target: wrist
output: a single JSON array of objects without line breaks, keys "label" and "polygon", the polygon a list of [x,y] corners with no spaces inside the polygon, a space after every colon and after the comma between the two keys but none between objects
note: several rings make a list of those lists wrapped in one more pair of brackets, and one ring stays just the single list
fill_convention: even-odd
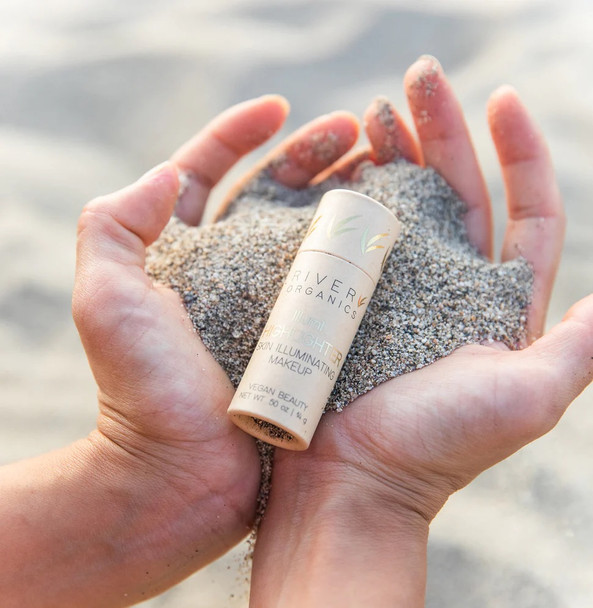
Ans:
[{"label": "wrist", "polygon": [[87,459],[97,463],[101,470],[101,484],[125,495],[124,502],[133,510],[140,533],[145,535],[138,539],[144,546],[144,553],[153,557],[160,553],[168,565],[175,556],[185,565],[179,579],[221,555],[245,536],[251,528],[254,516],[259,479],[259,465],[256,448],[251,438],[245,436],[253,450],[253,455],[241,445],[242,458],[232,452],[244,437],[240,434],[239,441],[219,440],[220,445],[201,446],[192,450],[185,447],[157,446],[150,442],[150,447],[140,445],[140,441],[123,443],[116,442],[99,431],[93,431],[86,440]]},{"label": "wrist", "polygon": [[[219,555],[246,534],[245,511],[224,496],[225,482],[182,484],[179,475],[172,484],[162,468],[156,469],[95,431],[89,437],[60,450],[0,469],[0,487],[2,491],[0,518],[4,531],[5,560],[0,557],[0,592],[7,607],[44,605],[103,607],[127,606],[159,593],[176,583]],[[208,466],[207,456],[196,467]]]},{"label": "wrist", "polygon": [[[228,524],[246,531],[251,527],[254,517],[260,474],[259,456],[253,439],[232,426],[231,435],[201,442],[189,442],[177,445],[147,439],[130,432],[125,433],[125,437],[94,430],[85,440],[91,455],[105,463],[102,473],[105,478],[116,473],[133,484],[137,493],[143,497],[154,496],[157,488],[161,488],[158,498],[164,505],[178,504],[191,521],[190,526],[195,529],[195,520],[205,520],[205,515],[211,511],[217,520],[223,519]],[[207,503],[212,503],[212,509],[205,509]]]},{"label": "wrist", "polygon": [[[423,606],[426,574],[426,549],[429,523],[422,513],[393,501],[380,484],[366,479],[343,463],[316,461],[304,454],[291,455],[280,454],[274,472],[273,491],[258,537],[254,559],[252,590],[253,604],[259,606],[339,606],[383,605],[407,607]],[[315,473],[307,474],[308,465],[294,466],[296,461],[315,462]]]}]

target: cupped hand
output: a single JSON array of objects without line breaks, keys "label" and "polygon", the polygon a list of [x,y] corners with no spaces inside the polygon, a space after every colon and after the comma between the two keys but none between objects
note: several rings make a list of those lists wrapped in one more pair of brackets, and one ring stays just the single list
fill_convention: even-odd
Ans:
[{"label": "cupped hand", "polygon": [[[210,190],[240,157],[257,147],[277,131],[288,113],[287,103],[279,96],[267,96],[238,105],[222,114],[165,162],[122,191],[95,199],[86,206],[79,220],[76,279],[73,300],[74,317],[98,387],[99,414],[97,428],[90,437],[92,443],[139,479],[145,479],[148,490],[154,476],[166,481],[170,492],[162,507],[171,510],[172,528],[180,509],[194,529],[179,528],[179,533],[195,537],[200,550],[199,559],[191,562],[194,569],[230,547],[247,533],[254,514],[260,471],[259,461],[254,441],[227,420],[226,411],[234,389],[223,371],[196,334],[178,295],[169,289],[153,283],[144,271],[145,250],[158,236],[174,211],[189,225],[200,222]],[[295,185],[311,171],[317,173],[342,155],[357,139],[358,127],[355,118],[343,112],[320,118],[277,149],[265,160],[283,171],[283,181]],[[304,134],[322,138],[330,131],[338,134],[326,148],[324,158],[309,155],[302,162],[298,143]]]},{"label": "cupped hand", "polygon": [[[307,547],[311,560],[331,553],[321,539],[329,536],[350,555],[342,554],[344,581],[342,588],[326,568],[326,589],[334,588],[336,598],[344,596],[344,588],[355,591],[368,583],[373,559],[369,547],[380,555],[383,535],[397,544],[402,537],[388,527],[391,516],[425,536],[427,527],[449,496],[487,469],[552,428],[573,399],[588,385],[593,376],[593,296],[575,305],[560,324],[542,336],[546,312],[562,245],[564,224],[562,204],[547,146],[512,87],[504,86],[495,91],[488,102],[488,119],[506,190],[508,220],[500,261],[522,256],[532,265],[534,276],[533,298],[528,313],[529,346],[512,352],[501,345],[468,345],[423,369],[390,380],[357,399],[343,412],[324,415],[309,449],[301,454],[276,449],[271,498],[258,540],[254,576],[275,581],[258,585],[258,605],[300,605],[290,601],[298,587],[287,573],[295,569],[299,548]],[[460,106],[437,60],[424,56],[408,69],[404,83],[415,128],[415,136],[386,98],[375,99],[365,114],[365,125],[371,148],[343,161],[339,170],[349,174],[358,159],[369,158],[379,164],[400,158],[436,169],[467,203],[466,223],[469,239],[480,253],[491,258],[493,245],[490,201]],[[286,593],[287,603],[267,603],[273,587]],[[384,586],[396,565],[387,563],[375,581]],[[359,556],[352,583],[347,564],[357,550]],[[422,561],[409,556],[401,565],[412,564],[421,573]],[[301,602],[320,605],[301,588]],[[281,520],[294,527],[291,533],[282,530]],[[409,594],[400,605],[416,605]],[[359,549],[349,549],[339,535],[350,539],[351,546]],[[323,563],[317,563],[317,572],[324,572]],[[291,549],[283,554],[281,544]]]}]

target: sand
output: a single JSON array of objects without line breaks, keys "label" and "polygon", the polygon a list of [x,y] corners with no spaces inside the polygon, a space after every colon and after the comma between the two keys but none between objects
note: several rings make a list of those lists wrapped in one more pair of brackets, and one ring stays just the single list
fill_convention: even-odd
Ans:
[{"label": "sand", "polygon": [[446,355],[463,344],[497,340],[513,348],[523,342],[532,278],[528,264],[520,258],[504,264],[493,264],[479,255],[468,242],[463,221],[464,205],[437,172],[403,162],[377,167],[369,163],[356,183],[331,182],[301,191],[287,189],[266,178],[254,181],[233,205],[222,222],[194,228],[174,219],[148,252],[146,270],[155,280],[176,290],[183,300],[198,334],[237,387],[322,193],[333,187],[346,187],[368,194],[391,209],[403,224],[403,231],[388,261],[329,400],[328,409],[341,410],[359,396],[388,379],[422,367]]},{"label": "sand", "polygon": [[[533,275],[528,264],[521,258],[502,264],[493,264],[477,253],[468,240],[463,219],[465,205],[437,172],[401,161],[378,167],[368,162],[355,182],[345,183],[334,180],[303,190],[292,190],[278,184],[265,175],[249,184],[230,206],[223,221],[195,228],[173,219],[147,253],[146,270],[155,281],[173,288],[182,298],[196,331],[237,387],[323,191],[341,186],[367,194],[391,209],[402,224],[402,233],[392,251],[325,409],[341,411],[356,398],[389,379],[419,369],[447,355],[463,344],[498,341],[513,349],[524,343],[526,314],[530,299]],[[262,463],[262,489],[259,496],[257,526],[264,513],[270,486],[272,451],[259,444]]]},{"label": "sand", "polygon": [[[549,142],[567,213],[566,244],[552,298],[547,328],[557,323],[572,304],[592,291],[593,193],[593,79],[588,78],[593,50],[593,13],[589,0],[523,0],[480,3],[470,0],[353,0],[349,3],[265,0],[122,2],[55,0],[45,6],[31,0],[9,0],[0,3],[0,69],[3,85],[0,90],[0,457],[2,464],[64,446],[91,431],[96,421],[96,387],[69,313],[74,269],[76,222],[82,206],[93,197],[124,186],[161,161],[222,110],[239,101],[266,93],[282,93],[293,106],[286,126],[270,145],[245,159],[213,194],[213,203],[223,198],[236,179],[292,130],[323,113],[345,108],[360,116],[374,95],[385,94],[408,117],[401,84],[405,68],[422,53],[431,53],[440,59],[462,104],[493,203],[497,254],[507,220],[500,171],[485,122],[485,106],[489,93],[505,81],[515,85]],[[426,608],[590,608],[593,595],[593,483],[593,388],[589,388],[571,407],[553,432],[486,472],[450,500],[431,525]],[[242,545],[170,590],[142,604],[145,608],[246,608],[245,577],[236,575],[243,551]]]}]

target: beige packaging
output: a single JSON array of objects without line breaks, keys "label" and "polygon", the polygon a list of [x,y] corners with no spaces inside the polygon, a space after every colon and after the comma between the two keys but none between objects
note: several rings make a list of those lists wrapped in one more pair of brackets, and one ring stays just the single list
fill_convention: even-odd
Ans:
[{"label": "beige packaging", "polygon": [[340,189],[327,192],[322,198],[312,222],[288,274],[228,410],[233,422],[250,434],[268,443],[291,450],[303,450],[308,447],[382,271],[385,262],[400,231],[400,224],[392,213],[374,199],[353,191]]}]

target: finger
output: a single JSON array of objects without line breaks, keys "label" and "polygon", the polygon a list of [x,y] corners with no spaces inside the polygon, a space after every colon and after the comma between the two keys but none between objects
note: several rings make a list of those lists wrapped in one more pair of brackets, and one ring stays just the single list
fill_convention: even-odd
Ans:
[{"label": "finger", "polygon": [[376,164],[384,164],[402,158],[416,164],[421,164],[421,155],[416,140],[399,114],[386,97],[376,97],[364,113],[363,123],[372,148],[372,158]]},{"label": "finger", "polygon": [[159,235],[171,216],[177,197],[179,185],[177,172],[173,164],[167,161],[144,175],[135,183],[115,193],[97,198],[85,206],[78,222],[77,263],[84,266],[92,259],[96,265],[112,262],[128,266],[144,268],[145,250]]},{"label": "finger", "polygon": [[166,375],[180,369],[180,365],[199,355],[202,366],[210,366],[207,383],[199,373],[195,380],[198,391],[191,394],[208,394],[215,383],[219,392],[204,401],[217,409],[230,393],[225,373],[213,360],[201,341],[195,340],[190,320],[177,293],[154,284],[144,271],[146,247],[156,239],[169,220],[175,206],[179,186],[177,170],[173,162],[167,161],[124,189],[91,201],[83,210],[78,225],[76,271],[72,302],[72,314],[105,404],[116,392],[133,403],[142,403],[149,392],[154,402],[189,401],[183,382],[173,387],[174,398],[169,385],[166,390],[158,383],[152,382],[155,361],[163,361],[161,370]]},{"label": "finger", "polygon": [[528,401],[534,404],[530,415],[534,418],[537,436],[545,433],[554,426],[568,406],[593,380],[593,294],[573,306],[561,322],[523,351],[511,354],[527,363],[534,371],[539,372],[541,381],[535,390],[540,390],[541,395],[533,395]]},{"label": "finger", "polygon": [[358,138],[359,126],[356,117],[349,112],[337,111],[317,118],[299,129],[273,150],[250,172],[240,180],[221,203],[214,215],[216,221],[222,217],[230,204],[244,188],[247,183],[263,172],[267,172],[271,178],[290,188],[305,188],[316,176],[334,163],[352,148]]},{"label": "finger", "polygon": [[269,172],[271,177],[286,186],[293,188],[305,187],[318,174],[334,163],[348,151],[354,145],[358,138],[359,128],[356,117],[348,112],[336,112],[320,117],[306,125],[294,133],[282,144],[268,155],[262,164]]},{"label": "finger", "polygon": [[541,335],[551,292],[560,257],[564,235],[565,219],[562,202],[556,181],[551,158],[543,137],[532,121],[514,89],[504,85],[491,96],[488,107],[488,119],[501,166],[506,193],[508,212],[508,221],[502,251],[502,262],[521,256],[525,257],[533,267],[534,275],[533,297],[528,316],[528,337],[531,341]]},{"label": "finger", "polygon": [[312,180],[311,184],[317,184],[331,178],[336,178],[341,181],[346,181],[351,180],[355,181],[358,179],[357,170],[361,164],[370,159],[372,151],[369,147],[349,151],[332,165],[320,173]]},{"label": "finger", "polygon": [[95,336],[103,341],[103,350],[110,348],[101,330],[107,327],[116,327],[125,316],[139,310],[147,292],[151,291],[152,283],[144,272],[145,250],[158,236],[171,216],[177,196],[179,182],[175,166],[169,161],[148,173],[135,183],[115,193],[97,198],[86,205],[79,219],[78,230],[75,280],[72,302],[72,310],[75,322],[87,347]]},{"label": "finger", "polygon": [[211,122],[199,133],[172,155],[171,160],[177,164],[182,174],[182,188],[175,213],[184,221],[191,225],[197,225],[201,219],[209,193],[213,187],[240,158],[259,146],[277,132],[284,122],[289,110],[288,102],[282,97],[275,95],[268,95],[236,105],[224,112]]},{"label": "finger", "polygon": [[336,177],[342,181],[358,179],[357,170],[365,160],[369,160],[379,165],[399,159],[404,159],[417,164],[421,163],[421,158],[417,143],[403,120],[386,97],[377,97],[371,103],[364,113],[363,120],[364,127],[371,146],[360,150],[355,150],[345,155],[330,167],[315,178],[314,182],[318,183],[332,177]]},{"label": "finger", "polygon": [[423,56],[409,68],[405,76],[404,83],[410,108],[418,135],[425,164],[434,168],[457,192],[468,208],[464,219],[470,241],[484,256],[492,258],[492,222],[490,202],[486,187],[474,150],[461,108],[437,60],[428,56]]}]

